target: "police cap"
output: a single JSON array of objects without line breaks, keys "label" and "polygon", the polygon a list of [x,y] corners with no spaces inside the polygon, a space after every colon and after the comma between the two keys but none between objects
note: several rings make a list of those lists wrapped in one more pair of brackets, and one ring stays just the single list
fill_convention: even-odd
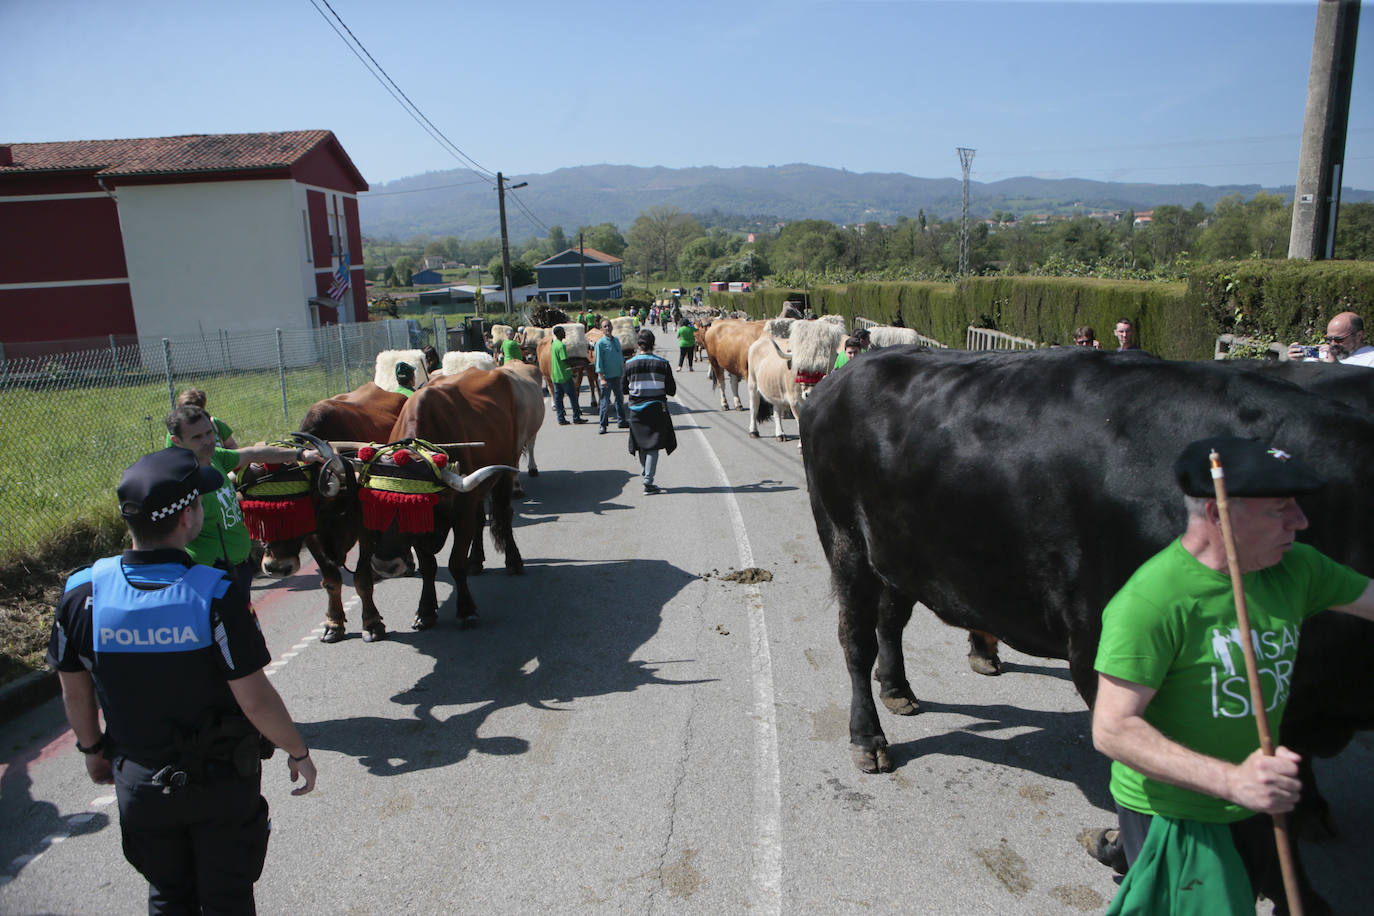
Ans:
[{"label": "police cap", "polygon": [[124,472],[117,490],[121,515],[125,518],[158,521],[175,514],[188,506],[201,494],[214,492],[223,484],[223,476],[216,468],[199,466],[193,451],[178,447],[171,447],[142,457]]},{"label": "police cap", "polygon": [[1211,473],[1210,451],[1217,451],[1223,469],[1227,495],[1234,497],[1279,497],[1306,494],[1320,489],[1327,483],[1312,467],[1284,450],[1257,439],[1219,436],[1195,441],[1185,447],[1174,465],[1175,476],[1186,495],[1206,498],[1216,496]]}]

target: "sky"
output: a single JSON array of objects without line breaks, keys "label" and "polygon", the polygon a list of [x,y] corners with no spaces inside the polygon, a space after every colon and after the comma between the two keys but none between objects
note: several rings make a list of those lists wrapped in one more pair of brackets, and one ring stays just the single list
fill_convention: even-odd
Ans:
[{"label": "sky", "polygon": [[[323,0],[239,0],[228,5],[182,0],[0,0],[0,143],[313,129],[332,130],[372,188],[399,178],[467,166],[519,176],[600,163],[646,166],[766,166],[801,162],[859,172],[897,172],[924,178],[960,177],[957,147],[976,148],[970,177],[985,182],[1018,176],[1172,183],[1292,185],[1296,178],[1317,0],[1191,3],[869,0],[691,0],[469,3],[452,0],[327,0],[335,13],[400,89],[462,156],[431,137],[362,62]],[[1344,185],[1374,190],[1374,22],[1366,21],[1358,44]],[[537,212],[537,180],[521,195]]]}]

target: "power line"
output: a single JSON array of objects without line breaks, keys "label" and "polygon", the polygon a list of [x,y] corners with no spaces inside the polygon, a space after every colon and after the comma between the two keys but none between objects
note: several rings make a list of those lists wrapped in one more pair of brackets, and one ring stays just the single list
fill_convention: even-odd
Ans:
[{"label": "power line", "polygon": [[528,219],[536,226],[543,229],[546,236],[552,230],[540,220],[532,212],[517,195],[512,192],[508,192],[509,195],[523,212]]},{"label": "power line", "polygon": [[446,189],[476,184],[491,184],[484,177],[477,180],[422,188],[418,188],[386,192],[365,192],[365,196],[369,197],[388,196]]},{"label": "power line", "polygon": [[[467,167],[490,178],[495,174],[469,156],[448,138],[409,98],[371,54],[333,8],[327,0],[320,0],[346,32],[353,44],[349,42],[314,0],[310,0],[311,4],[371,73],[403,108],[438,142]],[[368,66],[352,45],[360,49],[372,66]],[[385,81],[378,77],[378,72]]]}]

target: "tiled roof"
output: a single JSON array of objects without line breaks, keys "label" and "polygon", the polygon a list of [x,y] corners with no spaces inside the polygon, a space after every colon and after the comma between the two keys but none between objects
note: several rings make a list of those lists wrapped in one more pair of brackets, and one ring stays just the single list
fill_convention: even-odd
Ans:
[{"label": "tiled roof", "polygon": [[140,175],[253,170],[288,167],[319,144],[332,138],[332,132],[325,130],[242,134],[194,135],[155,138],[10,144],[14,164],[0,167],[0,174],[15,171],[98,170],[101,175]]},{"label": "tiled roof", "polygon": [[[587,247],[582,249],[588,258],[604,262],[610,264],[623,263],[623,259],[610,255],[593,248]],[[570,252],[575,253],[579,250],[576,248],[568,248],[540,262],[537,266],[543,266],[548,264],[555,259]]]}]

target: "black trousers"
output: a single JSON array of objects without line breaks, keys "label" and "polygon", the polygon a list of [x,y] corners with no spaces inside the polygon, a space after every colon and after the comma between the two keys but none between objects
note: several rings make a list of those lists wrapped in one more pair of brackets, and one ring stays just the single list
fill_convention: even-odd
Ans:
[{"label": "black trousers", "polygon": [[149,881],[149,914],[255,914],[253,886],[262,873],[270,830],[267,801],[260,795],[260,775],[245,779],[225,767],[201,784],[188,784],[168,794],[150,780],[156,771],[126,758],[116,758],[113,765],[124,856]]},{"label": "black trousers", "polygon": [[[1229,825],[1231,836],[1249,877],[1253,891],[1273,900],[1275,916],[1286,916],[1289,912],[1277,851],[1272,818],[1268,815],[1256,815]],[[1153,816],[1118,806],[1120,840],[1129,866],[1134,863],[1143,847]],[[1323,916],[1332,912],[1329,905],[1310,885],[1300,864],[1295,864],[1299,882],[1299,892],[1305,916]],[[1297,838],[1289,832],[1295,863],[1297,863]]]}]

